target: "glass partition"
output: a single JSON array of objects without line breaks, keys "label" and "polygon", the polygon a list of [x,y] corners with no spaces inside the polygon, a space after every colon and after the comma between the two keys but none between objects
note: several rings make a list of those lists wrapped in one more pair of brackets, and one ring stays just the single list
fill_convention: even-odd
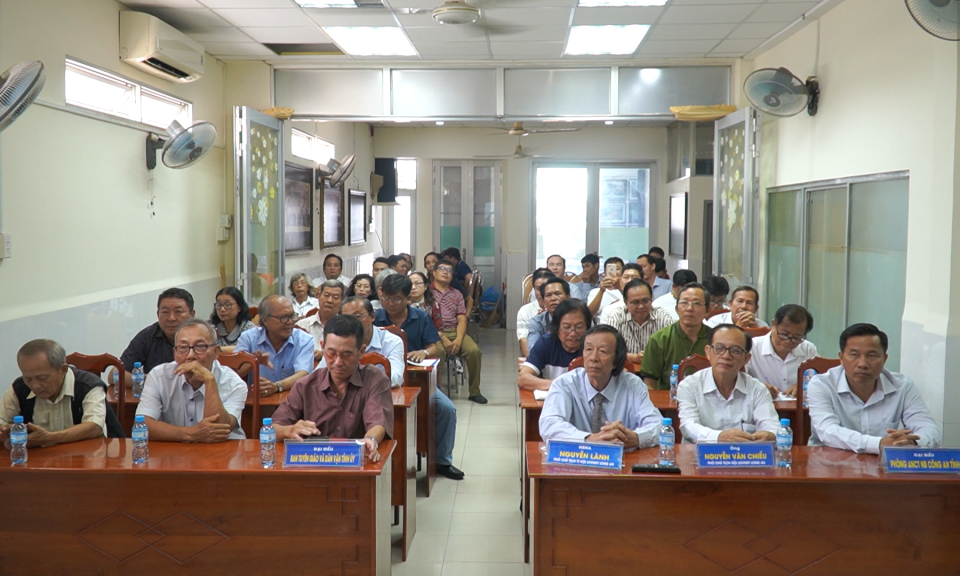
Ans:
[{"label": "glass partition", "polygon": [[786,304],[800,302],[800,275],[802,268],[801,229],[802,225],[801,194],[800,189],[769,194],[767,209],[768,237],[766,275],[766,287],[762,301],[765,305],[765,313],[762,318],[768,322],[772,319],[777,309]]},{"label": "glass partition", "polygon": [[546,259],[553,254],[562,254],[568,262],[568,268],[575,269],[579,268],[579,261],[586,253],[586,239],[588,184],[588,170],[584,167],[538,167],[536,173],[536,267],[546,267]]},{"label": "glass partition", "polygon": [[836,340],[845,327],[846,242],[847,228],[846,186],[808,192],[805,291],[806,307],[815,318],[814,329],[807,338],[816,345],[820,356],[835,358],[839,348]]}]

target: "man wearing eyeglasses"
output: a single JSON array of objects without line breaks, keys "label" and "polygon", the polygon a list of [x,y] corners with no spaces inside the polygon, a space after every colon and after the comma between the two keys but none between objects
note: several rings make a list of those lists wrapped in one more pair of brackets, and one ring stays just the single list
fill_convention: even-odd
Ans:
[{"label": "man wearing eyeglasses", "polygon": [[[391,388],[397,388],[403,386],[406,363],[404,356],[403,342],[401,338],[383,329],[375,327],[373,323],[375,312],[371,303],[366,297],[356,296],[347,299],[341,307],[340,314],[352,316],[359,320],[364,329],[363,345],[364,345],[363,353],[376,353],[385,357],[389,362],[391,369]],[[315,371],[326,367],[326,358],[322,357]]]},{"label": "man wearing eyeglasses", "polygon": [[307,375],[313,370],[314,350],[315,344],[313,338],[302,330],[294,329],[295,314],[290,299],[280,295],[269,295],[262,300],[259,307],[261,326],[255,329],[244,332],[239,339],[234,352],[246,352],[256,357],[260,365],[260,381],[258,387],[261,396],[268,396],[290,390],[297,380]]},{"label": "man wearing eyeglasses", "polygon": [[773,441],[780,422],[773,401],[764,384],[741,370],[750,358],[751,339],[742,328],[732,324],[723,324],[710,331],[706,355],[712,365],[681,380],[678,390],[679,419],[683,441],[689,443]]},{"label": "man wearing eyeglasses", "polygon": [[607,324],[617,329],[624,338],[627,348],[627,360],[636,366],[640,366],[644,356],[644,352],[651,336],[658,331],[671,325],[674,321],[664,309],[653,307],[652,288],[644,281],[640,279],[631,280],[624,288],[625,307],[619,308],[609,315]]},{"label": "man wearing eyeglasses", "polygon": [[707,319],[707,324],[712,327],[727,323],[731,323],[744,328],[768,327],[765,322],[757,318],[759,298],[757,290],[749,286],[739,286],[732,293],[729,305],[730,311],[715,315]]},{"label": "man wearing eyeglasses", "polygon": [[207,443],[246,438],[239,423],[247,395],[247,385],[233,370],[222,367],[217,360],[220,349],[216,342],[216,330],[207,322],[195,319],[187,321],[176,331],[173,362],[159,365],[147,375],[136,414],[144,416],[151,440]]},{"label": "man wearing eyeglasses", "polygon": [[767,385],[775,399],[781,392],[788,396],[795,396],[797,385],[797,370],[802,363],[817,356],[817,350],[814,344],[804,339],[813,328],[814,320],[812,316],[803,306],[788,304],[778,309],[774,318],[771,331],[766,335],[753,339],[754,350],[746,367],[748,373]]},{"label": "man wearing eyeglasses", "polygon": [[456,267],[451,260],[443,258],[435,265],[433,282],[430,287],[434,299],[439,309],[439,332],[441,339],[440,343],[445,353],[458,356],[464,360],[467,366],[469,382],[469,400],[478,404],[488,404],[487,399],[481,394],[480,385],[482,353],[478,346],[467,333],[467,309],[462,295],[451,286]]},{"label": "man wearing eyeglasses", "polygon": [[672,282],[673,286],[671,291],[657,298],[653,302],[653,308],[662,310],[668,314],[674,323],[679,320],[679,316],[676,311],[677,297],[681,289],[687,284],[698,281],[696,273],[690,270],[682,269],[675,272]]},{"label": "man wearing eyeglasses", "polygon": [[316,293],[318,304],[318,311],[314,314],[300,320],[295,324],[308,332],[314,338],[314,359],[318,360],[322,357],[323,329],[324,323],[338,313],[345,293],[345,285],[337,280],[326,280],[316,288]]},{"label": "man wearing eyeglasses", "polygon": [[669,389],[669,380],[672,366],[693,354],[703,355],[708,341],[709,329],[703,324],[710,295],[701,283],[689,283],[680,290],[676,307],[679,320],[673,324],[654,333],[650,338],[645,349],[641,369],[641,376],[650,389]]}]

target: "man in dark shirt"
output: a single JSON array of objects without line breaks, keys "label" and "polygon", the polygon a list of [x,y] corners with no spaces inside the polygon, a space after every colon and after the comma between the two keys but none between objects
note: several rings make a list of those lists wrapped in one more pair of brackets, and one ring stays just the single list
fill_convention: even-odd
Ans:
[{"label": "man in dark shirt", "polygon": [[130,375],[135,362],[140,362],[145,374],[158,365],[174,361],[173,345],[176,332],[182,323],[195,316],[193,296],[187,291],[180,288],[169,288],[161,293],[158,299],[157,322],[141,330],[130,342],[120,357],[127,373],[126,386],[132,386]]},{"label": "man in dark shirt", "polygon": [[359,361],[363,351],[364,330],[360,321],[353,316],[338,314],[325,323],[323,351],[327,366],[319,369],[296,382],[288,396],[273,415],[278,439],[300,439],[315,435],[324,435],[333,438],[363,438],[367,455],[373,463],[379,460],[378,444],[393,434],[393,405],[390,381],[378,366],[360,366]]}]

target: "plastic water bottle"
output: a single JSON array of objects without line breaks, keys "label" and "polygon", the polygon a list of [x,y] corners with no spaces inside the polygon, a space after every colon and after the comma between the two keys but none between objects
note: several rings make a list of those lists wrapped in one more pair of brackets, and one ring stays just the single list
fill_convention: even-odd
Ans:
[{"label": "plastic water bottle", "polygon": [[276,433],[272,423],[272,418],[264,418],[262,427],[260,431],[261,463],[264,468],[270,468],[274,466],[276,461]]},{"label": "plastic water bottle", "polygon": [[147,463],[149,458],[148,437],[148,429],[143,415],[136,415],[135,422],[132,431],[132,437],[134,445],[132,454],[134,464],[143,464]]},{"label": "plastic water bottle", "polygon": [[135,362],[131,373],[132,377],[132,393],[134,398],[140,398],[144,387],[144,372],[140,362]]},{"label": "plastic water bottle", "polygon": [[27,427],[23,420],[23,416],[15,416],[14,421],[10,432],[11,454],[11,463],[14,465],[25,465],[28,459],[27,448],[27,442],[28,436]]},{"label": "plastic water bottle", "polygon": [[671,371],[670,376],[669,385],[670,383],[670,398],[675,401],[677,400],[678,381],[679,369],[679,364],[674,364]]},{"label": "plastic water bottle", "polygon": [[807,397],[809,382],[817,373],[814,369],[808,369],[804,371],[802,384],[803,390],[803,407],[808,407],[808,395]]},{"label": "plastic water bottle", "polygon": [[660,430],[659,445],[660,443],[659,460],[660,466],[675,466],[675,431],[673,427],[671,418],[663,418]]},{"label": "plastic water bottle", "polygon": [[792,466],[792,456],[793,432],[790,426],[790,420],[785,418],[780,420],[780,426],[777,431],[776,436],[776,464],[778,467],[789,468]]}]

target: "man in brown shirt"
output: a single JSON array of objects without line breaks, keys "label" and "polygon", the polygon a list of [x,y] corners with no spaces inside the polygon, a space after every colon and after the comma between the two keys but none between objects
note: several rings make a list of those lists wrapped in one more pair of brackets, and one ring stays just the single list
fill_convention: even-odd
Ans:
[{"label": "man in brown shirt", "polygon": [[363,438],[369,458],[375,462],[379,460],[378,445],[386,437],[393,437],[393,407],[390,381],[379,367],[358,365],[363,351],[363,325],[353,316],[337,314],[324,325],[324,337],[323,352],[327,367],[318,369],[295,383],[288,396],[272,416],[278,439],[301,439],[315,435],[322,435],[334,438]]}]

